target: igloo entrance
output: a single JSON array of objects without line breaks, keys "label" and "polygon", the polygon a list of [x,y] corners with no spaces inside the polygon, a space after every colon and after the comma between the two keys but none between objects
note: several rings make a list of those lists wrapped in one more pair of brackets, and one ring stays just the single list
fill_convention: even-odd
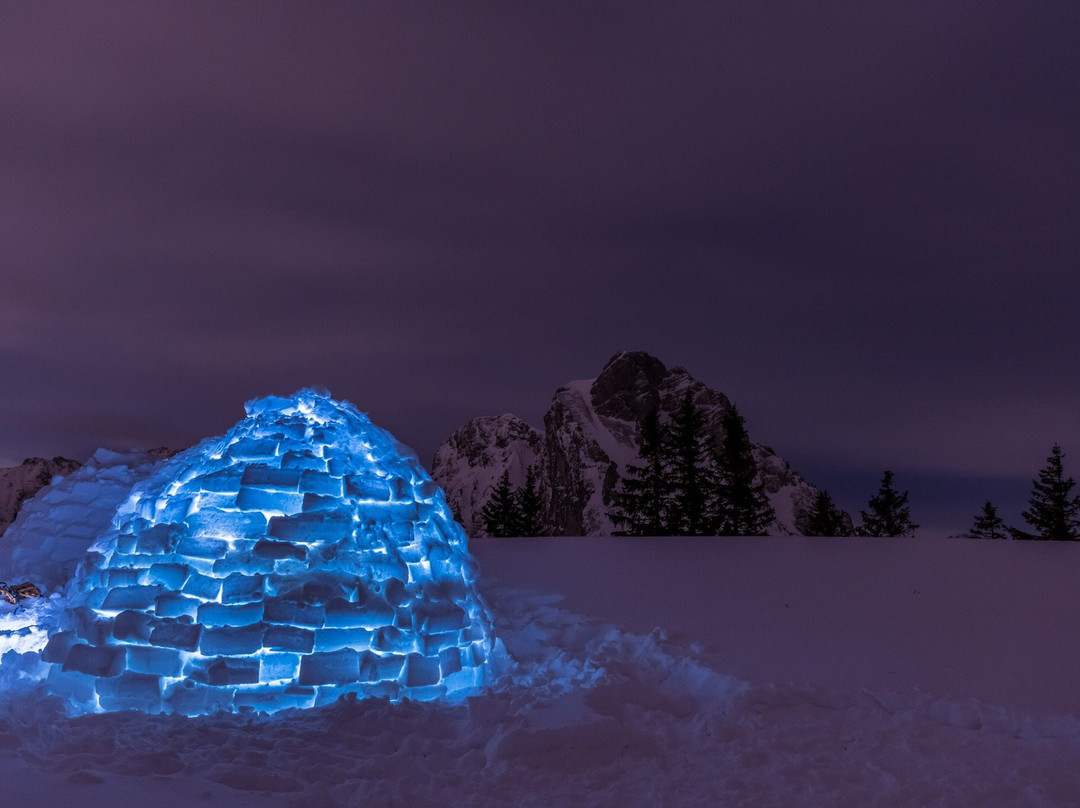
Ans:
[{"label": "igloo entrance", "polygon": [[475,566],[467,552],[467,538],[450,513],[442,493],[410,451],[353,406],[306,389],[289,398],[270,397],[248,403],[247,417],[222,437],[211,439],[171,459],[120,506],[112,530],[92,546],[74,581],[70,607],[45,650],[50,687],[83,711],[132,709],[191,715],[248,708],[263,711],[310,706],[338,699],[343,694],[431,699],[481,685],[491,649],[489,614],[475,587]]}]

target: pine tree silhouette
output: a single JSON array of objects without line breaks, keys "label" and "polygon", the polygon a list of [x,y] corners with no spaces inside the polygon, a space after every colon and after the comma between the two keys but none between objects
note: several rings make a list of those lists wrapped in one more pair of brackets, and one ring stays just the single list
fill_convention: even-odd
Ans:
[{"label": "pine tree silhouette", "polygon": [[859,531],[860,535],[874,537],[913,536],[919,526],[911,521],[907,490],[901,494],[893,486],[894,473],[888,470],[884,472],[878,493],[869,500],[867,511],[860,511],[863,524]]},{"label": "pine tree silhouette", "polygon": [[710,535],[716,533],[719,526],[717,501],[718,485],[715,456],[710,439],[706,432],[704,416],[694,404],[691,393],[687,391],[679,408],[672,416],[670,434],[670,475],[672,494],[672,506],[668,526],[671,535]]},{"label": "pine tree silhouette", "polygon": [[671,519],[671,502],[673,495],[668,473],[667,448],[656,411],[650,411],[643,420],[639,432],[638,463],[628,464],[614,497],[614,508],[611,514],[612,521],[620,527],[614,535],[635,536],[660,536],[673,534]]},{"label": "pine tree silhouette", "polygon": [[518,505],[516,501],[515,493],[510,483],[509,471],[505,471],[491,496],[480,512],[480,517],[487,535],[493,537],[502,537],[517,536],[518,518]]},{"label": "pine tree silhouette", "polygon": [[775,513],[769,502],[762,485],[756,481],[757,467],[752,454],[752,448],[745,426],[744,420],[734,403],[723,417],[722,423],[724,435],[717,461],[717,475],[719,486],[717,530],[722,535],[756,536],[764,534],[775,519]]},{"label": "pine tree silhouette", "polygon": [[818,493],[804,529],[804,534],[808,536],[829,537],[841,537],[849,535],[851,531],[848,523],[841,511],[835,504],[826,490],[822,490]]},{"label": "pine tree silhouette", "polygon": [[527,470],[525,483],[523,487],[514,492],[514,498],[516,514],[513,536],[538,536],[546,534],[542,516],[543,506],[543,498],[534,467],[530,465]]},{"label": "pine tree silhouette", "polygon": [[[1072,541],[1080,539],[1080,497],[1070,495],[1076,483],[1071,477],[1065,478],[1062,449],[1055,443],[1045,465],[1034,482],[1028,509],[1021,514],[1024,519],[1038,533],[1033,537],[1045,540]],[[1027,538],[1032,536],[1018,531],[1013,536]]]},{"label": "pine tree silhouette", "polygon": [[1009,538],[1009,532],[1003,521],[998,515],[995,506],[988,500],[984,505],[981,513],[976,516],[971,530],[966,535],[970,538],[995,539],[1005,539]]}]

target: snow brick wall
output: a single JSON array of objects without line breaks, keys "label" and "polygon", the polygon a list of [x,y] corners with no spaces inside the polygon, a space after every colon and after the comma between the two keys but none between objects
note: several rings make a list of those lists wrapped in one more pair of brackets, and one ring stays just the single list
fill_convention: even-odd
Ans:
[{"label": "snow brick wall", "polygon": [[168,461],[118,509],[113,528],[91,547],[76,576],[61,626],[43,651],[51,691],[68,699],[77,712],[133,710],[193,715],[246,709],[264,712],[329,703],[344,694],[430,699],[482,685],[491,648],[489,612],[474,587],[475,565],[467,551],[467,536],[454,521],[442,493],[409,450],[348,403],[335,401],[323,392],[304,390],[289,398],[271,397],[247,403],[247,417],[221,438],[210,439]]}]

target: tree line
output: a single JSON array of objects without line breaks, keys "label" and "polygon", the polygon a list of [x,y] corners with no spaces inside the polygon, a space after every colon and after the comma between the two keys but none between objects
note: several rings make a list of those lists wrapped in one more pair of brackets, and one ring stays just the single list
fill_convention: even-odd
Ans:
[{"label": "tree line", "polygon": [[[970,538],[1030,540],[1079,541],[1080,537],[1080,495],[1072,494],[1076,484],[1064,471],[1064,454],[1059,444],[1054,444],[1045,465],[1033,482],[1027,509],[1020,515],[1027,524],[1027,529],[1007,525],[997,512],[996,506],[988,500],[974,518],[972,526],[964,536]],[[860,512],[864,524],[850,533],[865,536],[893,536],[912,535],[918,526],[911,521],[907,492],[899,493],[893,486],[893,473],[886,470],[878,493],[870,501],[868,510]],[[805,531],[806,535],[845,536],[842,514],[825,492],[819,494]]]},{"label": "tree line", "polygon": [[860,510],[861,524],[856,527],[834,503],[826,490],[819,491],[803,531],[807,536],[840,537],[854,536],[873,537],[890,537],[913,536],[919,527],[910,517],[909,491],[898,491],[894,484],[895,473],[887,469],[883,474],[878,490],[869,500],[866,510]]},{"label": "tree line", "polygon": [[[721,416],[723,437],[718,443],[708,430],[705,416],[687,393],[667,423],[662,423],[656,409],[646,414],[639,428],[637,462],[629,463],[615,491],[610,514],[617,536],[764,535],[775,522],[775,514],[760,480],[744,418],[734,404]],[[898,492],[893,485],[893,472],[886,470],[879,490],[861,514],[863,523],[857,530],[824,490],[819,493],[806,521],[804,533],[816,536],[909,536],[919,527],[910,520],[907,492]],[[490,537],[515,537],[545,535],[551,528],[544,522],[544,497],[533,467],[528,468],[524,486],[516,488],[511,484],[509,471],[504,472],[478,517]]]},{"label": "tree line", "polygon": [[1076,482],[1064,473],[1064,455],[1059,444],[1054,444],[1045,464],[1034,481],[1027,509],[1020,514],[1030,529],[1024,529],[1006,525],[992,502],[986,501],[982,510],[974,519],[973,526],[965,536],[972,538],[1031,540],[1080,541],[1080,497],[1072,493]]},{"label": "tree line", "polygon": [[[612,519],[620,528],[618,535],[763,535],[775,521],[775,514],[760,482],[744,420],[734,404],[722,417],[723,438],[718,445],[707,431],[704,417],[687,394],[664,432],[655,411],[645,418],[640,429],[638,463],[630,464],[616,494]],[[911,520],[908,492],[895,489],[893,471],[885,471],[878,492],[870,498],[867,509],[860,512],[862,523],[857,529],[824,489],[818,493],[802,528],[809,536],[912,536],[919,526]]]},{"label": "tree line", "polygon": [[[718,443],[708,431],[705,417],[688,392],[667,423],[662,423],[656,409],[647,414],[639,427],[637,460],[629,464],[613,495],[610,514],[617,536],[764,535],[773,524],[776,516],[761,484],[745,422],[734,404],[722,415],[722,438]],[[1055,444],[1044,468],[1035,479],[1028,509],[1021,514],[1030,529],[1006,526],[991,501],[986,502],[966,536],[973,538],[1038,540],[1080,540],[1080,497],[1072,493],[1075,481],[1065,475],[1062,449]],[[894,537],[914,535],[919,527],[910,517],[909,493],[896,488],[894,471],[885,470],[876,493],[871,496],[858,526],[835,504],[826,490],[819,491],[801,527],[807,536],[838,536]],[[479,517],[487,534],[493,537],[539,536],[551,532],[544,520],[544,496],[533,467],[529,466],[523,487],[512,487],[508,470],[504,472]]]},{"label": "tree line", "polygon": [[493,491],[492,495],[480,512],[480,519],[488,536],[495,537],[520,537],[544,535],[547,531],[543,519],[543,500],[541,490],[532,465],[528,467],[525,483],[521,488],[515,488],[511,485],[509,471],[505,471]]},{"label": "tree line", "polygon": [[614,506],[610,514],[618,535],[637,536],[721,535],[762,535],[775,522],[775,513],[757,476],[757,468],[743,418],[734,405],[723,414],[721,426],[724,436],[718,445],[708,431],[704,415],[696,406],[688,392],[671,418],[669,427],[662,430],[658,414],[655,410],[646,415],[640,429],[638,462],[629,464],[614,497]]}]

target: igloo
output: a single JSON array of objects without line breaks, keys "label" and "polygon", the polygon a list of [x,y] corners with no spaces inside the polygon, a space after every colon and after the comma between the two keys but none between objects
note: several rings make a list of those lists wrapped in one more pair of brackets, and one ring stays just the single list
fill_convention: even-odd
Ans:
[{"label": "igloo", "polygon": [[289,397],[269,397],[247,403],[247,416],[221,438],[212,438],[166,462],[119,507],[111,529],[91,547],[70,587],[68,609],[43,653],[50,688],[82,712],[130,709],[193,715],[232,710],[272,711],[330,703],[344,694],[429,700],[482,685],[492,647],[489,613],[475,586],[476,567],[467,551],[467,536],[454,520],[442,493],[410,451],[350,404],[311,389]]}]

